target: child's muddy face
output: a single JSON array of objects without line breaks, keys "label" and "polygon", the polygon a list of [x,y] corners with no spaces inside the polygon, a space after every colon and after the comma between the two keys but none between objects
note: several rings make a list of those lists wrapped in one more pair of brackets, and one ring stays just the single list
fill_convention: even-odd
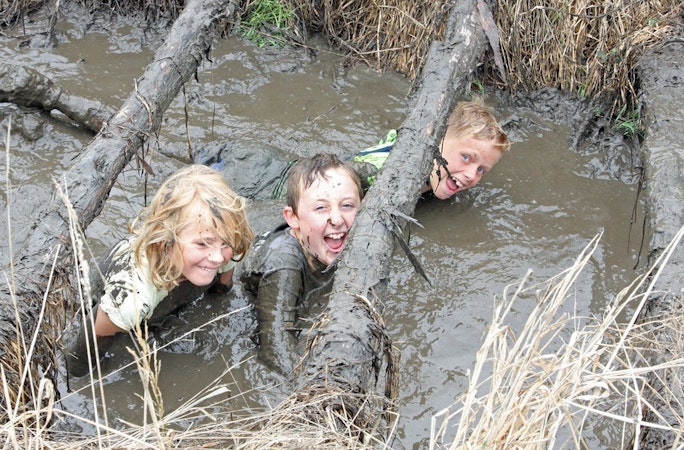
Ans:
[{"label": "child's muddy face", "polygon": [[230,261],[234,254],[232,247],[223,242],[213,230],[205,228],[204,229],[199,225],[191,225],[181,232],[178,236],[182,252],[183,260],[183,276],[196,286],[206,286],[212,283],[219,269],[225,264]]},{"label": "child's muddy face", "polygon": [[430,178],[430,187],[434,193],[435,197],[442,199],[448,199],[460,191],[469,189],[476,185],[481,179],[500,159],[501,153],[492,142],[476,139],[471,136],[466,136],[461,138],[445,137],[441,147],[441,154],[446,163],[446,167],[442,165],[436,160]]},{"label": "child's muddy face", "polygon": [[308,255],[328,265],[335,259],[342,249],[361,202],[360,194],[356,183],[344,170],[337,168],[326,171],[327,179],[318,179],[308,188],[303,191],[297,207],[297,215],[292,214],[288,222],[300,243]]}]

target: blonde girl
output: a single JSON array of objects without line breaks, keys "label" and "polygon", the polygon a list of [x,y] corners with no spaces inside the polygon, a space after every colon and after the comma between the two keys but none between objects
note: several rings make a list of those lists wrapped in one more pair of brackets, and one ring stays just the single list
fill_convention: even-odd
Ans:
[{"label": "blonde girl", "polygon": [[[234,192],[220,173],[204,165],[191,165],[176,172],[165,181],[155,195],[151,203],[134,222],[131,228],[132,234],[118,243],[110,252],[103,266],[103,288],[93,292],[98,303],[94,324],[94,330],[100,351],[109,346],[115,334],[132,330],[144,320],[159,319],[206,293],[225,293],[231,289],[234,264],[245,256],[254,236],[245,214],[245,200]],[[82,330],[67,358],[68,370],[72,375],[79,376],[88,372],[87,342],[92,341],[90,331]]]}]

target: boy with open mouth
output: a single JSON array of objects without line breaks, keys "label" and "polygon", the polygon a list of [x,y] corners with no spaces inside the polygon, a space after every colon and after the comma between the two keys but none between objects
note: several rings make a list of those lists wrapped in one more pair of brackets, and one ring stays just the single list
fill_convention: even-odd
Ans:
[{"label": "boy with open mouth", "polygon": [[361,203],[363,192],[358,175],[351,167],[334,155],[321,152],[311,158],[299,161],[288,175],[286,205],[283,210],[285,224],[257,238],[245,262],[241,279],[246,290],[254,296],[259,330],[259,358],[273,369],[285,375],[289,374],[302,353],[297,348],[299,331],[311,326],[302,324],[310,314],[311,310],[323,305],[332,286],[334,269],[331,265],[342,250],[351,227]]}]

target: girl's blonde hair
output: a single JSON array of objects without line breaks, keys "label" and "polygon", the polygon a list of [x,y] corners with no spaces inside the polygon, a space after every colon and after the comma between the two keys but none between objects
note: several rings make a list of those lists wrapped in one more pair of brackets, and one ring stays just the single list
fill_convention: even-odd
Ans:
[{"label": "girl's blonde hair", "polygon": [[510,142],[508,136],[498,123],[495,117],[492,109],[486,106],[481,98],[477,98],[472,101],[464,102],[466,101],[459,102],[448,118],[447,125],[446,135],[455,138],[461,138],[467,136],[472,136],[476,139],[485,141],[492,142],[496,148],[502,152],[507,151],[510,147]]},{"label": "girl's blonde hair", "polygon": [[143,255],[147,258],[151,280],[156,287],[169,290],[178,285],[183,269],[182,250],[177,236],[189,225],[198,225],[203,229],[213,230],[219,238],[233,249],[235,262],[241,260],[247,252],[254,235],[246,216],[244,198],[236,194],[228,184],[220,172],[203,165],[190,165],[174,173],[162,184],[148,207],[143,210],[131,227],[133,232],[137,235],[133,247],[137,265],[142,266]]}]

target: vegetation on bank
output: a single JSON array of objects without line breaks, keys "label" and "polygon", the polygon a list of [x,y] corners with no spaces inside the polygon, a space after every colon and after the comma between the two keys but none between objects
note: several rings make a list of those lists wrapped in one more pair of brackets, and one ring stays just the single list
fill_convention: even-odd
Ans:
[{"label": "vegetation on bank", "polygon": [[[639,83],[636,67],[641,56],[648,49],[674,39],[681,31],[684,6],[680,0],[609,0],[598,2],[591,0],[548,0],[541,4],[535,0],[499,0],[492,11],[498,31],[498,39],[476,76],[479,80],[511,90],[533,90],[543,87],[552,87],[576,93],[580,97],[597,98],[611,110],[600,112],[609,115],[628,135],[638,132],[639,111],[637,95]],[[323,35],[334,47],[347,54],[351,60],[360,61],[380,71],[395,71],[414,79],[422,69],[430,44],[444,35],[451,0],[428,2],[417,0],[386,0],[382,2],[325,0],[313,2],[306,0],[243,0],[237,31],[260,45],[277,45],[284,42],[306,46],[306,36],[313,33]],[[183,8],[183,0],[132,0],[117,2],[109,0],[78,0],[93,8],[99,7],[119,12],[142,14],[150,20],[173,20]],[[20,22],[23,15],[47,3],[42,0],[10,0],[0,5],[0,26]]]},{"label": "vegetation on bank", "polygon": [[[681,355],[656,368],[639,364],[646,344],[672,352],[671,340],[654,339],[675,329],[673,318],[642,328],[615,323],[612,313],[606,315],[608,322],[597,321],[573,331],[574,339],[582,339],[580,350],[563,342],[562,349],[567,353],[546,351],[547,338],[567,337],[556,330],[576,322],[551,320],[558,297],[542,296],[539,303],[541,309],[523,332],[526,339],[508,334],[503,320],[512,303],[504,303],[481,352],[484,361],[500,362],[491,379],[473,378],[473,384],[459,404],[435,419],[444,420],[442,427],[435,424],[434,445],[455,448],[476,446],[510,448],[510,442],[538,440],[542,449],[550,445],[564,418],[574,418],[582,411],[582,423],[606,411],[624,429],[625,442],[637,429],[654,425],[643,420],[641,414],[650,404],[644,393],[649,390],[645,375],[655,371],[676,370],[683,365]],[[576,92],[579,96],[606,97],[614,104],[614,116],[625,118],[624,126],[631,130],[639,115],[634,102],[638,83],[634,67],[642,51],[668,37],[683,6],[671,0],[663,2],[602,2],[600,11],[594,6],[574,2],[572,10],[559,2],[557,8],[535,6],[533,1],[511,2],[511,11],[496,11],[504,70],[500,73],[493,59],[483,66],[478,77],[510,89],[533,89],[545,85]],[[271,412],[261,420],[276,434],[265,436],[262,428],[254,428],[255,417],[239,420],[225,398],[226,386],[219,383],[177,411],[165,412],[155,377],[159,369],[152,352],[143,345],[138,367],[144,384],[148,424],[123,430],[98,424],[98,435],[88,438],[61,433],[48,427],[53,420],[69,413],[54,408],[55,393],[46,382],[39,391],[7,395],[3,398],[30,396],[34,409],[5,404],[9,416],[1,428],[6,445],[19,448],[38,447],[71,448],[75,446],[105,448],[186,446],[257,448],[289,447],[350,448],[382,447],[372,437],[348,424],[349,434],[336,434],[312,423],[311,435],[287,436],[288,421],[306,422],[308,410],[289,410],[286,402],[276,416]],[[281,23],[259,23],[259,32],[273,42],[312,32],[319,32],[351,56],[381,70],[395,70],[414,78],[420,70],[431,41],[440,38],[447,15],[446,2],[348,2],[343,9],[336,1],[306,2],[289,0],[297,16],[288,18],[287,27],[305,23],[308,30],[274,33],[286,26]],[[171,2],[153,5],[142,2],[133,4],[151,19],[176,16],[182,5]],[[576,277],[577,266],[550,283],[543,293],[561,296]],[[17,21],[38,2],[5,1],[2,17],[7,18],[10,11]],[[640,303],[644,298],[632,286],[616,297],[626,304]],[[28,344],[25,349],[17,349],[17,372],[31,376],[22,364],[35,349]],[[463,423],[454,439],[445,432],[451,418]],[[246,1],[241,24],[248,23],[250,7],[260,0]],[[599,408],[595,405],[604,402],[623,407],[620,411]],[[339,431],[339,418],[332,411],[331,420]],[[108,8],[120,7],[121,3],[100,2]],[[615,337],[615,341],[606,345],[605,337]],[[5,393],[13,387],[2,382]],[[368,437],[368,442],[358,441],[359,435]],[[188,430],[189,421],[200,424]],[[581,443],[581,434],[570,433]],[[515,357],[522,354],[532,361]],[[360,399],[368,403],[377,399]]]},{"label": "vegetation on bank", "polygon": [[501,40],[501,49],[506,75],[503,85],[510,90],[523,89],[528,91],[544,87],[552,87],[576,93],[578,97],[587,97],[599,100],[611,109],[606,112],[625,133],[635,135],[638,130],[631,125],[638,123],[639,115],[638,98],[639,82],[636,68],[642,55],[652,47],[665,44],[668,39],[675,38],[679,26],[681,31],[681,16],[684,11],[682,2],[678,0],[651,0],[637,1],[611,0],[598,2],[594,0],[578,0],[574,1],[550,0],[540,3],[534,0],[499,0],[497,24]]}]

